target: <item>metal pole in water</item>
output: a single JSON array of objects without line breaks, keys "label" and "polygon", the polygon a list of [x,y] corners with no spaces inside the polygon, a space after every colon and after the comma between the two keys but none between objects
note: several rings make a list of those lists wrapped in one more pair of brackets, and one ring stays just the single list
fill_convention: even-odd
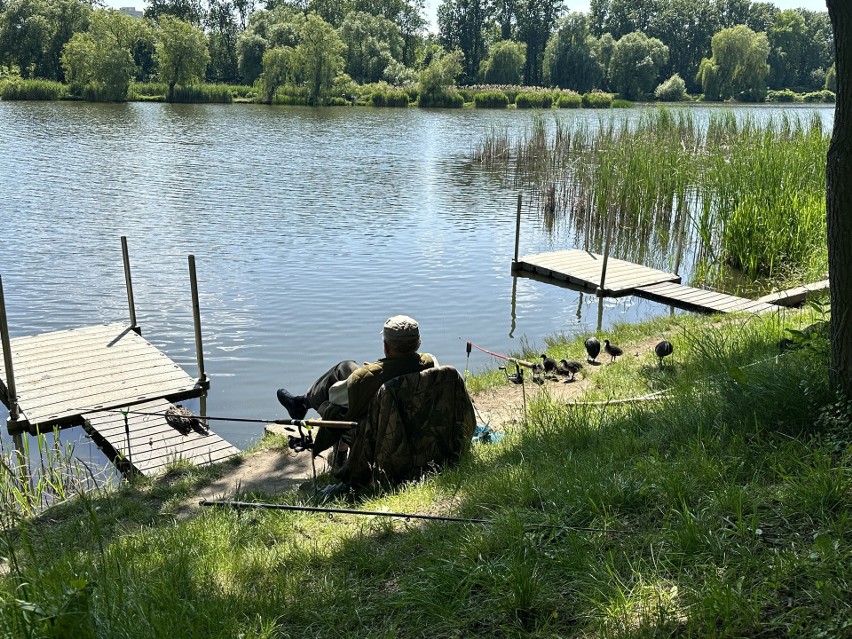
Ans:
[{"label": "metal pole in water", "polygon": [[131,274],[128,248],[126,236],[121,236],[121,241],[124,269],[131,325],[130,328],[138,334],[141,334],[141,330],[138,325],[136,316],[134,299],[132,287]]},{"label": "metal pole in water", "polygon": [[2,280],[2,276],[0,276],[0,338],[2,345],[6,375],[6,386],[9,405],[9,414],[8,419],[9,425],[16,423],[20,414],[16,389],[11,350]]},{"label": "metal pole in water", "polygon": [[200,312],[195,263],[195,255],[188,255],[191,288],[196,349],[196,353],[198,366],[198,383],[204,386],[209,386],[209,381],[206,375],[204,367]]},{"label": "metal pole in water", "polygon": [[604,251],[600,284],[597,293],[600,295],[604,295],[604,287],[611,242],[612,226],[614,217],[612,208],[608,209]]},{"label": "metal pole in water", "polygon": [[518,192],[517,203],[516,226],[513,266],[517,266],[519,254],[519,240],[521,221],[522,197],[522,193]]}]

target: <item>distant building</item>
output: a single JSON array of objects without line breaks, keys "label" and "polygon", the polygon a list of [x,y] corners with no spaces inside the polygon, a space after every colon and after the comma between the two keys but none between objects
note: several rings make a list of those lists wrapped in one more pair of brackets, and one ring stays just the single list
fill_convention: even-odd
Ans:
[{"label": "distant building", "polygon": [[143,18],[143,12],[138,10],[134,7],[121,7],[119,10],[120,13],[128,15],[135,18]]}]

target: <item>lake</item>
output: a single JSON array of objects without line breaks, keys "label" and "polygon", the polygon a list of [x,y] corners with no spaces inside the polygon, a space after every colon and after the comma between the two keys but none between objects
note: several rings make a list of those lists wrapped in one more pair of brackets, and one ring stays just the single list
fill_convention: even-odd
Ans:
[{"label": "lake", "polygon": [[[463,371],[466,366],[465,339],[500,353],[518,352],[525,343],[539,348],[547,335],[589,333],[597,328],[599,304],[597,297],[511,275],[517,194],[500,175],[489,174],[472,161],[473,149],[493,128],[521,135],[537,116],[530,111],[270,107],[257,105],[92,104],[63,102],[0,103],[0,218],[4,228],[0,265],[11,337],[129,319],[119,237],[128,238],[137,316],[145,337],[196,376],[195,353],[187,254],[196,255],[206,368],[212,382],[207,404],[209,415],[259,419],[287,417],[274,396],[278,386],[299,392],[338,359],[373,360],[381,356],[380,328],[388,315],[409,314],[420,321],[424,349]],[[558,226],[550,231],[533,197],[525,193],[519,253],[571,248],[571,234]],[[602,328],[674,312],[671,308],[633,297],[603,300]],[[242,449],[261,437],[263,426],[214,421],[214,430]],[[611,115],[581,110],[544,114],[545,120],[583,118],[595,123]],[[474,372],[494,365],[496,360],[474,350],[469,365]],[[91,459],[99,458],[78,432],[67,431],[62,439],[82,438],[77,451]],[[800,109],[803,114],[817,110],[830,130],[834,106]],[[740,111],[772,115],[784,107],[736,107]],[[639,117],[637,108],[611,114],[618,119]],[[690,107],[699,118],[717,107]]]}]

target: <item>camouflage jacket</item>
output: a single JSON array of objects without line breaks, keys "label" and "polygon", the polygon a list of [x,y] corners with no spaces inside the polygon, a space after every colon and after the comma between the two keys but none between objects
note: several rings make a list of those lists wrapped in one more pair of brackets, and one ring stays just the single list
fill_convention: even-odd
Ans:
[{"label": "camouflage jacket", "polygon": [[414,478],[431,469],[454,463],[469,447],[476,424],[474,409],[463,380],[455,368],[447,365],[393,378],[383,384],[370,404],[366,415],[359,423],[346,464],[335,472],[339,480],[355,485],[362,485],[374,480],[394,483]]}]

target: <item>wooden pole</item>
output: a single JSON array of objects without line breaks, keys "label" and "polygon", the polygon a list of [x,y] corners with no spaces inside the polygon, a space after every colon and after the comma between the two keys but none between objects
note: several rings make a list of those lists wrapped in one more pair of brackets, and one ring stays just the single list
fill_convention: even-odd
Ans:
[{"label": "wooden pole", "polygon": [[687,214],[685,210],[681,210],[681,216],[678,234],[678,242],[674,270],[675,274],[680,275],[679,271],[682,255],[683,241],[685,222]]},{"label": "wooden pole", "polygon": [[2,344],[6,377],[6,384],[9,406],[9,413],[8,420],[10,425],[16,422],[20,415],[13,367],[12,354],[6,314],[5,300],[3,291],[2,276],[0,276],[0,339]]},{"label": "wooden pole", "polygon": [[195,263],[195,259],[194,255],[189,255],[188,258],[192,298],[193,313],[197,361],[198,365],[198,383],[205,387],[209,385],[209,381],[206,375],[204,367],[202,337],[201,328],[200,311]]},{"label": "wooden pole", "polygon": [[517,265],[519,254],[519,241],[521,222],[522,197],[522,193],[518,192],[517,203],[516,226],[513,266]]},{"label": "wooden pole", "polygon": [[604,251],[600,284],[597,293],[600,295],[604,295],[604,289],[607,267],[608,259],[610,251],[612,228],[613,220],[614,216],[612,208],[609,208],[607,214],[607,223],[605,239]]},{"label": "wooden pole", "polygon": [[131,324],[130,328],[139,335],[141,331],[138,325],[136,316],[134,299],[132,287],[131,274],[128,249],[126,236],[121,236],[121,243],[127,294]]}]

